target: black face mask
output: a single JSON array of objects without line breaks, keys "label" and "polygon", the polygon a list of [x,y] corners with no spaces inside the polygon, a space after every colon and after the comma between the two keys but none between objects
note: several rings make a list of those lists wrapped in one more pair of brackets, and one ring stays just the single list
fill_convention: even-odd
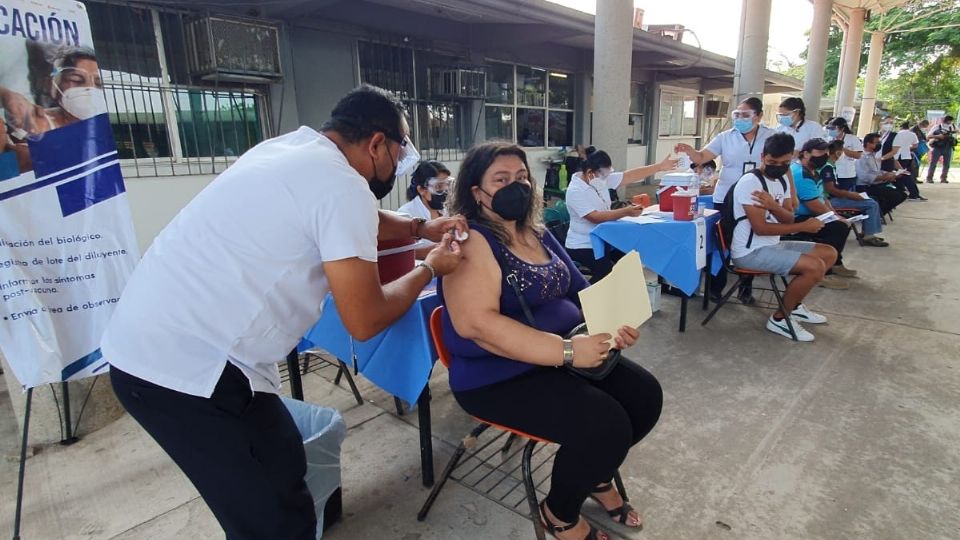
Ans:
[{"label": "black face mask", "polygon": [[822,156],[811,156],[809,161],[813,168],[818,169],[822,167],[827,163],[828,159],[827,154]]},{"label": "black face mask", "polygon": [[[374,177],[368,184],[370,189],[378,200],[381,200],[387,196],[392,190],[396,181],[396,176],[397,166],[395,163],[387,179],[381,179],[379,176],[376,165],[376,161],[371,157],[374,169]],[[393,157],[388,148],[387,147],[388,154],[393,162]]]},{"label": "black face mask", "polygon": [[447,193],[439,194],[431,193],[431,198],[428,204],[429,208],[433,209],[438,211],[443,210],[447,197]]},{"label": "black face mask", "polygon": [[776,179],[782,177],[786,174],[789,169],[789,165],[764,165],[764,175],[770,178]]},{"label": "black face mask", "polygon": [[516,181],[500,189],[492,196],[492,205],[491,210],[507,221],[517,221],[523,219],[528,213],[532,196],[532,192],[530,186],[522,182]]}]

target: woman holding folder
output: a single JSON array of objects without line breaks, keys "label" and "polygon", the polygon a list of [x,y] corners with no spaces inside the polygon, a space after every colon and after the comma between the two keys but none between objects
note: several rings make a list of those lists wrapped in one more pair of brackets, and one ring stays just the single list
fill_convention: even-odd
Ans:
[{"label": "woman holding folder", "polygon": [[616,336],[606,334],[562,337],[583,321],[577,293],[588,285],[566,252],[541,223],[542,198],[537,185],[531,180],[525,152],[513,144],[493,142],[473,147],[464,160],[453,192],[451,215],[463,214],[484,241],[463,244],[464,258],[457,272],[441,280],[438,290],[444,306],[443,339],[452,356],[449,379],[456,400],[470,415],[558,443],[560,447],[554,462],[550,492],[541,506],[541,519],[554,536],[561,539],[608,538],[607,534],[596,532],[580,515],[581,506],[589,496],[596,499],[617,523],[633,528],[642,527],[641,518],[612,487],[612,478],[631,448],[657,424],[662,404],[662,390],[653,375],[629,361],[620,361],[603,381],[588,380],[560,367],[591,368],[603,364],[612,345],[623,350],[634,344],[639,334],[635,328],[621,327]]}]

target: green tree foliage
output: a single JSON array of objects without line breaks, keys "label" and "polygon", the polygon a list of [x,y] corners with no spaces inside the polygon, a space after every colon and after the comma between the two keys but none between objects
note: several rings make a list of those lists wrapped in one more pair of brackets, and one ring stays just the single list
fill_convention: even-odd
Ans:
[{"label": "green tree foliage", "polygon": [[[916,118],[928,109],[943,109],[956,112],[960,99],[960,3],[956,0],[911,0],[905,5],[881,14],[872,14],[865,25],[865,33],[861,48],[860,75],[861,81],[866,71],[871,33],[879,31],[886,34],[881,67],[881,80],[878,90],[878,97],[885,102],[889,111],[897,117]],[[839,68],[843,32],[835,26],[830,29],[824,81],[824,95],[834,94]]]}]

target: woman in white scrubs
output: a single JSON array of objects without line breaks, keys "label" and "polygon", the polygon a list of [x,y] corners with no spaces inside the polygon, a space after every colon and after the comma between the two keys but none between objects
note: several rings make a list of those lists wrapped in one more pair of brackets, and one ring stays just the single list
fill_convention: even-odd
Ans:
[{"label": "woman in white scrubs", "polygon": [[[732,129],[719,133],[703,150],[698,151],[688,144],[680,143],[675,146],[675,152],[687,154],[694,163],[700,164],[719,157],[722,161],[722,168],[713,192],[714,209],[721,209],[726,195],[737,181],[746,173],[756,168],[761,162],[762,149],[767,138],[776,132],[761,123],[763,115],[763,103],[758,97],[751,97],[742,101],[731,114],[733,125]],[[711,280],[711,293],[714,298],[721,297],[726,284],[726,273],[722,272]],[[738,295],[741,301],[748,304],[753,303],[751,288],[747,286],[742,288]],[[788,180],[791,184],[791,193],[795,193],[792,184],[792,177],[788,174]]]},{"label": "woman in white scrubs", "polygon": [[793,136],[795,143],[795,152],[799,152],[805,143],[812,138],[824,138],[824,130],[822,126],[814,121],[806,119],[806,109],[803,100],[798,97],[788,97],[780,103],[777,116],[778,123],[777,132],[787,133]]},{"label": "woman in white scrubs", "polygon": [[675,169],[678,160],[667,157],[658,164],[616,172],[612,168],[612,161],[609,154],[592,146],[586,149],[586,156],[581,165],[581,171],[573,175],[566,192],[565,199],[570,216],[570,226],[565,243],[565,248],[573,260],[590,270],[592,284],[601,279],[610,272],[615,261],[609,251],[600,259],[595,259],[589,234],[598,224],[630,216],[639,216],[642,211],[642,207],[631,205],[616,209],[611,209],[611,199],[609,190],[617,189],[621,184],[638,182],[655,173]]}]

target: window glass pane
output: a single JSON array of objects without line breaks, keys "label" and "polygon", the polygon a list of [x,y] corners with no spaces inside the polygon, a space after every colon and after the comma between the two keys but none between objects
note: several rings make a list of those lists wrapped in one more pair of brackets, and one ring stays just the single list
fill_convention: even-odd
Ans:
[{"label": "window glass pane", "polygon": [[517,104],[522,106],[545,107],[546,70],[532,68],[523,66],[517,66]]},{"label": "window glass pane", "polygon": [[573,112],[551,111],[549,113],[548,142],[548,146],[573,146]]},{"label": "window glass pane", "polygon": [[662,92],[660,100],[659,123],[659,127],[658,132],[660,136],[667,136],[671,135],[671,129],[670,129],[673,110],[674,95],[666,92]]},{"label": "window glass pane", "polygon": [[550,96],[549,108],[574,109],[574,95],[573,91],[574,85],[574,79],[572,75],[557,73],[551,73],[549,82]]},{"label": "window glass pane", "polygon": [[518,143],[523,146],[534,147],[540,147],[544,146],[544,109],[531,109],[517,108],[517,131]]},{"label": "window glass pane", "polygon": [[412,50],[394,46],[361,41],[358,45],[358,50],[361,82],[372,84],[393,92],[401,99],[414,99],[414,78]]},{"label": "window glass pane", "polygon": [[418,149],[462,149],[461,137],[462,129],[462,117],[459,104],[419,103],[417,107],[417,114],[419,125],[419,139],[417,143]]},{"label": "window glass pane", "polygon": [[643,140],[643,136],[645,124],[645,116],[637,114],[630,114],[628,121],[629,127],[628,144],[644,144]]},{"label": "window glass pane", "polygon": [[85,3],[89,15],[92,34],[100,68],[105,81],[116,81],[135,82],[145,84],[158,84],[160,80],[160,67],[151,14],[149,10],[125,6],[104,4],[97,2]]},{"label": "window glass pane", "polygon": [[687,97],[683,99],[683,110],[682,133],[684,135],[699,135],[698,131],[699,123],[697,118],[699,99],[695,97]]},{"label": "window glass pane", "polygon": [[487,106],[484,111],[486,136],[487,140],[496,139],[500,139],[509,141],[513,141],[513,108],[509,107],[493,107]]},{"label": "window glass pane", "polygon": [[160,89],[152,87],[127,87],[107,85],[104,89],[106,95],[110,122],[114,133],[119,157],[123,159],[168,157],[172,156]]},{"label": "window glass pane", "polygon": [[486,99],[488,103],[492,103],[513,104],[514,94],[514,78],[513,65],[492,63],[487,68],[487,82]]},{"label": "window glass pane", "polygon": [[263,139],[260,118],[260,105],[257,96],[240,92],[221,92],[198,90],[177,90],[173,96],[184,153],[186,157],[238,156],[259,142]]}]

